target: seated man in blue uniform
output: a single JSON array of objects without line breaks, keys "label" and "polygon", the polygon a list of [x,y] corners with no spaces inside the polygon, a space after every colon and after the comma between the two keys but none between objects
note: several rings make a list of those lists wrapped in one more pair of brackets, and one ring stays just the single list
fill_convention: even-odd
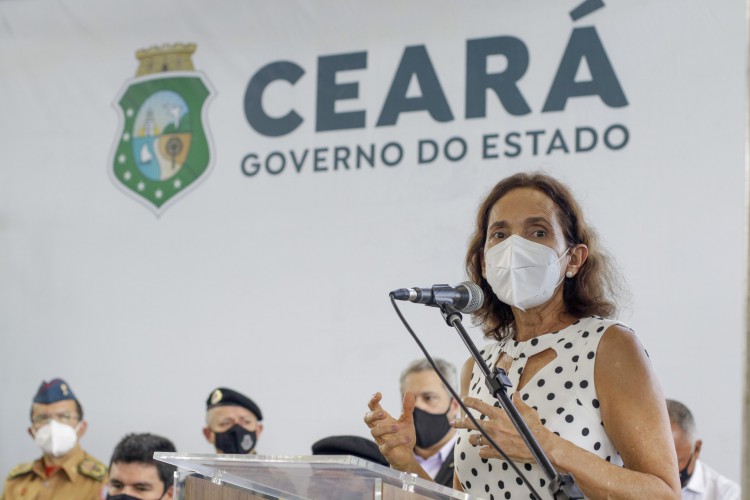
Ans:
[{"label": "seated man in blue uniform", "polygon": [[257,442],[263,430],[262,413],[258,405],[247,396],[231,389],[221,387],[212,391],[206,402],[206,426],[202,431],[208,442],[212,444],[218,454],[241,454],[254,453]]},{"label": "seated man in blue uniform", "polygon": [[28,433],[43,452],[43,456],[35,461],[18,465],[8,475],[2,495],[2,500],[39,499],[54,498],[84,500],[99,500],[107,480],[107,470],[106,466],[86,453],[80,446],[79,441],[86,431],[87,424],[83,417],[83,409],[69,385],[63,379],[54,379],[49,382],[42,382],[33,400],[31,410],[31,425],[28,429]]}]

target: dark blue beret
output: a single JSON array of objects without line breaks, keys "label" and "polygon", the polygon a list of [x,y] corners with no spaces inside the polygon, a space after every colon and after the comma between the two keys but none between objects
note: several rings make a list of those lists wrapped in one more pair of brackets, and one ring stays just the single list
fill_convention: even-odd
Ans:
[{"label": "dark blue beret", "polygon": [[316,442],[312,446],[312,451],[313,455],[350,455],[389,467],[389,464],[380,451],[377,444],[373,441],[359,436],[342,435],[340,436],[332,436],[324,438]]},{"label": "dark blue beret", "polygon": [[215,407],[224,406],[238,406],[246,408],[254,414],[259,421],[263,420],[262,413],[258,405],[248,397],[238,392],[228,388],[221,387],[212,391],[206,402],[206,409],[208,410]]},{"label": "dark blue beret", "polygon": [[33,400],[34,403],[46,404],[50,404],[65,400],[77,400],[69,385],[63,379],[56,378],[49,382],[43,381],[40,386]]}]

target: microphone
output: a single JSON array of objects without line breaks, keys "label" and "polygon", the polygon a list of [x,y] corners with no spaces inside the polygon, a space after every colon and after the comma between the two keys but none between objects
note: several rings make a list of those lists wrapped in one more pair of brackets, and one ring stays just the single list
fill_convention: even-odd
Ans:
[{"label": "microphone", "polygon": [[461,312],[466,313],[471,313],[479,309],[483,303],[484,297],[483,293],[480,287],[471,281],[466,281],[454,286],[443,284],[437,284],[427,288],[403,288],[392,291],[390,294],[394,299],[414,302],[437,307],[444,305],[449,305]]}]

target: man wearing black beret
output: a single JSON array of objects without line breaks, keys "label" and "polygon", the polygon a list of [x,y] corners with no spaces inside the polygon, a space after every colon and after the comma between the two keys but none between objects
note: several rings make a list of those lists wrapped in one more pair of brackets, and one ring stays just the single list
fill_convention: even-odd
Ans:
[{"label": "man wearing black beret", "polygon": [[370,461],[384,466],[389,467],[389,463],[381,453],[377,444],[372,440],[357,436],[347,435],[338,435],[324,438],[316,442],[312,446],[312,451],[313,455],[350,455]]},{"label": "man wearing black beret", "polygon": [[211,443],[219,454],[245,454],[253,452],[263,429],[262,418],[262,413],[258,405],[248,397],[229,388],[221,387],[211,391],[206,403],[206,426],[203,430],[204,435],[209,443]]}]

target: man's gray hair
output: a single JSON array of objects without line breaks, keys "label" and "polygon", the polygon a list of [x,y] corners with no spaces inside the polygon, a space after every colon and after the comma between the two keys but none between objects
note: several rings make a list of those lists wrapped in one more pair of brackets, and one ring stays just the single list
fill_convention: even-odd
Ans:
[{"label": "man's gray hair", "polygon": [[[408,375],[425,371],[435,371],[427,359],[422,358],[411,362],[401,374],[400,379],[400,388],[402,395],[404,392],[404,385],[405,379]],[[457,389],[457,372],[455,366],[447,361],[439,358],[433,358],[434,361],[438,369],[452,388]]]},{"label": "man's gray hair", "polygon": [[694,418],[692,412],[683,404],[675,400],[667,399],[667,406],[670,422],[677,425],[683,432],[687,440],[691,443],[695,442],[696,434],[696,427]]}]

